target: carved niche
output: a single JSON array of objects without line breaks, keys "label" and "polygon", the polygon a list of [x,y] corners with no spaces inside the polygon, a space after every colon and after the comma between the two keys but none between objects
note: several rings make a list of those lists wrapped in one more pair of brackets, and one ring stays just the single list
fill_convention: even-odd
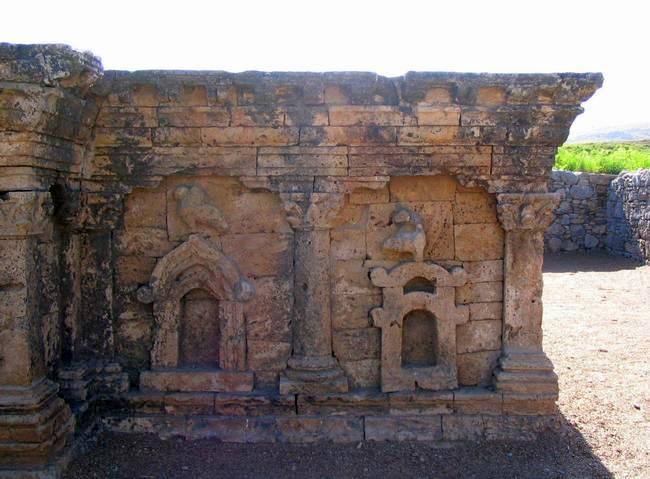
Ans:
[{"label": "carved niche", "polygon": [[414,260],[399,265],[389,270],[385,268],[375,268],[371,270],[370,279],[374,285],[382,288],[383,306],[370,311],[374,326],[381,329],[381,387],[383,392],[389,392],[419,388],[431,390],[450,389],[457,387],[456,346],[456,326],[469,321],[468,306],[455,304],[455,288],[466,283],[466,273],[459,266],[449,271],[437,264],[423,261],[423,251],[426,241],[421,222],[416,214],[404,208],[399,208],[393,215],[393,221],[400,225],[400,229],[393,235],[385,240],[383,246],[386,251],[412,256]]},{"label": "carved niche", "polygon": [[[244,304],[254,295],[254,286],[240,274],[239,267],[218,248],[218,241],[195,233],[186,241],[159,260],[151,276],[149,284],[140,288],[137,294],[140,301],[153,304],[155,324],[154,342],[151,352],[151,371],[142,372],[140,380],[141,387],[177,391],[246,391],[252,389],[253,373],[247,370]],[[203,203],[206,194],[197,186],[179,186],[174,192],[178,210],[183,212],[182,218],[193,231],[208,229],[210,234],[226,232],[227,224],[218,208]],[[188,355],[199,359],[200,370],[186,368],[198,366],[187,360]],[[186,342],[188,337],[199,343]],[[210,338],[214,338],[214,344],[210,344]]]},{"label": "carved niche", "polygon": [[137,295],[142,302],[153,302],[154,315],[157,327],[151,357],[152,368],[174,368],[179,366],[179,333],[182,310],[182,300],[191,290],[203,290],[218,301],[219,306],[217,319],[220,325],[219,368],[234,370],[245,370],[246,364],[245,324],[242,305],[252,297],[254,290],[252,284],[242,277],[236,264],[210,243],[210,241],[197,235],[191,235],[187,241],[169,253],[158,262],[154,270],[148,287],[140,288]]}]

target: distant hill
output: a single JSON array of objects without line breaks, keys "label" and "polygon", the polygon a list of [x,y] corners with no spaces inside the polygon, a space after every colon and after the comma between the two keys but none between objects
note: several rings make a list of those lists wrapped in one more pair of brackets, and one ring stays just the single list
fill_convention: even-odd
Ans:
[{"label": "distant hill", "polygon": [[586,133],[582,133],[570,136],[567,143],[584,143],[607,142],[618,142],[639,141],[650,140],[650,124],[645,125],[638,125],[623,127],[613,127]]}]

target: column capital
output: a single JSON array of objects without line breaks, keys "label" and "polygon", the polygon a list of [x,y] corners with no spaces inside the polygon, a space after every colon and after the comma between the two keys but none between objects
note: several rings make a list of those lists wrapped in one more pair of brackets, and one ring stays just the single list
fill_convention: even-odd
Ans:
[{"label": "column capital", "polygon": [[345,195],[341,193],[328,193],[314,192],[312,193],[280,193],[280,197],[286,214],[287,220],[293,230],[302,231],[307,231],[329,229],[336,226],[336,219],[345,204]]},{"label": "column capital", "polygon": [[505,193],[497,195],[497,209],[498,217],[502,227],[507,231],[514,230],[531,230],[542,231],[546,229],[552,220],[552,214],[560,199],[560,193]]}]

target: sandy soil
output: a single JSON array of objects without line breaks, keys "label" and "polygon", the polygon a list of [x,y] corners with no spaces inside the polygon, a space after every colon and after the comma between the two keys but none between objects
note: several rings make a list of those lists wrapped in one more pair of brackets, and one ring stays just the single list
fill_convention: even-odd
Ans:
[{"label": "sandy soil", "polygon": [[560,409],[563,424],[562,433],[545,436],[534,442],[495,442],[460,444],[438,443],[382,443],[299,445],[273,444],[239,445],[206,441],[159,440],[152,436],[104,434],[99,438],[98,447],[72,463],[66,478],[398,478],[612,478],[650,478],[650,266],[641,266],[621,258],[565,254],[547,257],[545,268],[545,348],[555,364],[560,380]]}]

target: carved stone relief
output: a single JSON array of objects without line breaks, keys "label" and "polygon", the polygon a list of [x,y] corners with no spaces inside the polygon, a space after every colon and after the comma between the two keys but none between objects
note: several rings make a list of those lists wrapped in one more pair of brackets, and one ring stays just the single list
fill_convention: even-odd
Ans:
[{"label": "carved stone relief", "polygon": [[191,186],[182,185],[175,188],[173,195],[177,202],[176,207],[179,216],[188,227],[191,233],[205,232],[206,229],[210,230],[218,235],[227,232],[228,225],[223,214],[217,207],[210,205],[206,193],[199,187],[195,185]]},{"label": "carved stone relief", "polygon": [[[218,302],[218,315],[213,319],[219,323],[219,343],[213,346],[218,349],[218,366],[221,371],[245,371],[247,367],[246,362],[246,340],[243,304],[254,295],[254,287],[248,280],[242,277],[236,264],[215,247],[211,241],[196,235],[191,235],[187,241],[169,253],[158,262],[153,272],[148,286],[141,287],[138,291],[139,300],[146,303],[153,302],[154,313],[156,328],[151,356],[151,366],[153,370],[179,367],[180,332],[183,298],[189,293],[195,290],[201,290]],[[212,382],[209,390],[233,390],[226,384]],[[164,389],[185,387],[182,380],[176,386],[168,384],[171,376],[167,374]],[[242,378],[252,386],[252,373],[243,373]],[[151,372],[143,373],[146,383],[152,384]],[[234,390],[241,390],[241,386],[237,385]]]},{"label": "carved stone relief", "polygon": [[393,214],[393,222],[401,226],[398,231],[383,242],[384,250],[411,255],[414,261],[403,263],[389,270],[385,268],[373,268],[370,276],[371,282],[382,289],[383,299],[382,307],[373,309],[371,315],[374,326],[382,329],[381,354],[381,391],[388,392],[420,388],[434,390],[457,388],[456,347],[456,326],[469,320],[468,307],[464,305],[455,306],[455,288],[466,283],[466,274],[462,268],[457,267],[450,271],[436,264],[422,261],[426,239],[421,220],[416,214],[404,208],[398,208]]},{"label": "carved stone relief", "polygon": [[[455,287],[463,285],[466,281],[463,269],[457,268],[451,272],[436,264],[420,262],[410,262],[398,266],[389,271],[384,268],[376,268],[371,271],[371,280],[373,284],[382,288],[383,298],[383,307],[372,309],[371,314],[374,326],[382,329],[381,364],[381,387],[384,392],[403,390],[414,390],[416,387],[433,390],[457,388],[456,353],[456,326],[468,321],[468,309],[466,305],[455,306]],[[420,366],[403,363],[403,339],[405,319],[414,312],[426,312],[433,323],[436,355],[429,364]],[[420,286],[407,287],[414,283]]]}]

